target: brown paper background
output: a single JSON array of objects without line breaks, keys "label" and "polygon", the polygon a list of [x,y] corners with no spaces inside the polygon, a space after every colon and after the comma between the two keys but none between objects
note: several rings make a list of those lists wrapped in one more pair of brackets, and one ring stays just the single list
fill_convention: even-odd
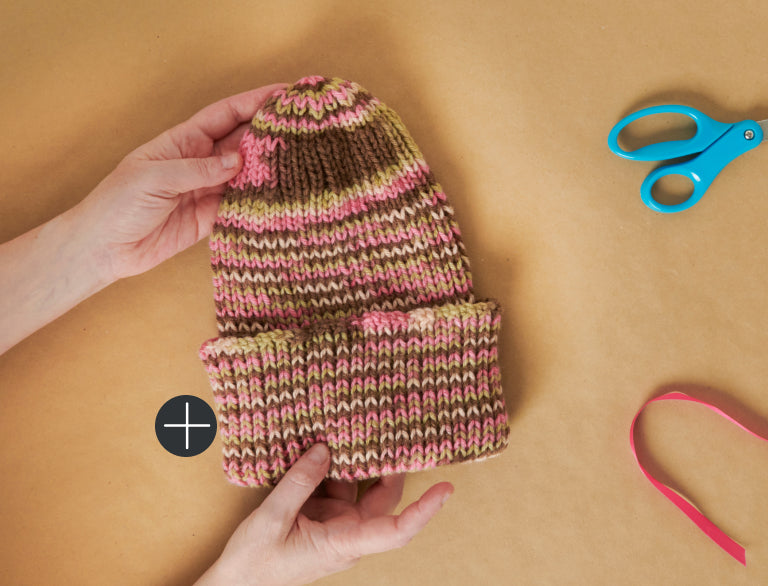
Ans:
[{"label": "brown paper background", "polygon": [[[652,406],[643,421],[640,443],[653,468],[747,548],[747,569],[730,559],[642,478],[628,448],[629,421],[644,401],[669,385],[687,385],[768,431],[768,309],[764,297],[768,282],[768,149],[752,151],[727,167],[698,206],[685,213],[663,216],[644,208],[637,190],[652,164],[626,162],[609,152],[605,141],[612,124],[638,107],[671,102],[695,106],[724,121],[768,118],[768,2],[700,0],[497,2],[255,2],[239,1],[103,2],[8,1],[0,11],[0,241],[16,236],[76,204],[132,149],[213,101],[250,88],[318,73],[356,80],[400,113],[455,207],[472,262],[477,295],[497,297],[505,308],[501,344],[502,374],[511,423],[510,448],[496,460],[409,475],[403,502],[413,500],[435,481],[450,480],[457,491],[434,521],[405,549],[364,559],[354,569],[321,582],[340,585],[589,584],[768,584],[768,447],[695,405]],[[144,275],[115,283],[0,357],[0,581],[4,584],[190,584],[215,559],[235,526],[266,494],[228,485],[220,469],[219,439],[203,456],[184,460],[164,452],[153,434],[154,414],[169,397],[191,393],[213,402],[196,350],[215,330],[207,247],[202,242]]]}]

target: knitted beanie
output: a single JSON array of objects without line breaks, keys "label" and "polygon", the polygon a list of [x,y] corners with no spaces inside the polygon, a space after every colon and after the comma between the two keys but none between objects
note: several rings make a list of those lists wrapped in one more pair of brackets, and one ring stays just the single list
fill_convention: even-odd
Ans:
[{"label": "knitted beanie", "polygon": [[275,485],[301,454],[316,442],[325,442],[331,451],[330,479],[355,480],[491,457],[506,447],[509,434],[496,351],[501,312],[496,302],[474,299],[468,261],[451,206],[398,115],[354,82],[312,76],[274,93],[256,114],[240,145],[244,168],[227,186],[210,239],[219,337],[204,342],[200,352],[214,392],[224,450],[224,468],[230,481],[244,486]]}]

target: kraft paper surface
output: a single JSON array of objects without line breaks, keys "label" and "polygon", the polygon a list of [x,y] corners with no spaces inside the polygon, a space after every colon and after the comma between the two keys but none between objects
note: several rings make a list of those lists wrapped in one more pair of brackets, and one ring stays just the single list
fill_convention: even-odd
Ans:
[{"label": "kraft paper surface", "polygon": [[[601,584],[768,584],[768,446],[695,405],[659,404],[647,408],[637,433],[638,447],[653,474],[682,493],[748,551],[746,569],[722,552],[643,477],[629,450],[629,425],[647,398],[675,388],[714,402],[768,432],[768,229],[768,147],[758,148],[727,166],[698,205],[686,212],[662,216],[641,203],[639,185],[655,164],[622,160],[607,149],[607,133],[622,117],[641,107],[669,103],[693,105],[722,122],[768,118],[768,3],[746,1],[442,2],[101,2],[8,1],[0,13],[0,128],[3,138],[0,178],[0,241],[9,240],[77,204],[130,151],[214,101],[253,88],[317,73],[356,80],[400,114],[452,203],[468,249],[477,297],[496,297],[504,309],[500,344],[501,372],[511,427],[510,446],[499,458],[408,475],[402,505],[412,501],[436,481],[451,481],[456,492],[428,527],[403,549],[363,559],[355,568],[320,581],[328,585]],[[221,469],[220,440],[199,457],[180,458],[163,451],[154,434],[154,417],[166,399],[185,393],[214,402],[196,350],[216,332],[208,248],[204,241],[143,275],[117,282],[0,356],[0,581],[4,584],[190,584],[216,559],[237,524],[265,498],[267,491],[230,486]]]}]

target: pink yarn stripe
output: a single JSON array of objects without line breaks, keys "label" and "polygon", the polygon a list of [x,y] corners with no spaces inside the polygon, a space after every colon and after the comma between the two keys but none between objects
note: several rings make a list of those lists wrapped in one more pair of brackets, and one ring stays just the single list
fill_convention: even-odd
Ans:
[{"label": "pink yarn stripe", "polygon": [[[250,293],[243,295],[238,294],[236,297],[238,303],[244,303],[251,307],[262,306],[266,307],[270,305],[271,301],[265,293],[259,292],[258,296]],[[218,289],[219,284],[214,294],[214,300],[220,302],[226,299],[234,302],[233,296]]]},{"label": "pink yarn stripe", "polygon": [[319,111],[325,109],[326,106],[330,106],[337,102],[347,105],[356,92],[349,91],[343,84],[317,97],[313,97],[309,94],[297,93],[289,95],[286,89],[279,90],[273,94],[279,99],[282,106],[287,107],[292,104],[296,105],[299,109],[306,108],[308,104],[312,110]]},{"label": "pink yarn stripe", "polygon": [[301,78],[297,81],[295,85],[309,85],[316,86],[320,82],[324,81],[326,79],[322,76],[316,75],[306,76]]},{"label": "pink yarn stripe", "polygon": [[244,162],[243,169],[229,182],[230,186],[242,189],[248,184],[258,187],[267,182],[271,188],[276,187],[277,178],[272,176],[272,168],[261,159],[266,155],[272,153],[279,147],[285,150],[287,145],[282,137],[275,138],[268,136],[257,139],[250,131],[246,131],[239,145],[239,150]]},{"label": "pink yarn stripe", "polygon": [[704,406],[755,437],[762,440],[768,440],[768,438],[759,434],[712,404],[692,397],[682,392],[670,392],[646,401],[634,417],[630,429],[630,444],[633,455],[642,472],[649,481],[677,507],[687,516],[711,539],[730,555],[742,564],[746,566],[746,555],[744,547],[728,536],[705,516],[696,506],[683,496],[654,478],[643,466],[636,451],[634,435],[636,422],[645,408],[651,403],[670,400],[676,400],[696,403]]}]

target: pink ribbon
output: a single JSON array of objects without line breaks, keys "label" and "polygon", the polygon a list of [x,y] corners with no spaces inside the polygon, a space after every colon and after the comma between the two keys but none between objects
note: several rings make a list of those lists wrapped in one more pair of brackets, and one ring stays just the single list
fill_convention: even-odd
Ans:
[{"label": "pink ribbon", "polygon": [[649,404],[659,401],[674,400],[686,401],[700,404],[708,408],[757,438],[764,440],[768,439],[750,429],[720,409],[704,401],[692,397],[682,392],[669,392],[649,400],[642,406],[633,419],[630,431],[630,443],[632,452],[637,463],[643,473],[650,482],[654,486],[682,511],[708,536],[723,549],[742,564],[746,566],[746,558],[745,549],[727,535],[706,517],[701,512],[697,507],[683,496],[664,484],[655,479],[640,463],[635,447],[634,431],[636,422],[643,411]]}]

